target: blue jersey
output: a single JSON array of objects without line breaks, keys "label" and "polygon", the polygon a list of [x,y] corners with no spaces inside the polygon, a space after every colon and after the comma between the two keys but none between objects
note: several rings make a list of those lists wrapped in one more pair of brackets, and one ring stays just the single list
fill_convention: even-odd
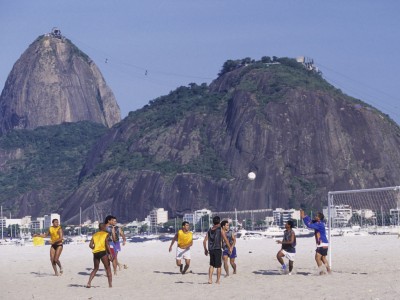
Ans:
[{"label": "blue jersey", "polygon": [[303,221],[306,226],[311,229],[314,229],[315,238],[316,240],[317,246],[322,247],[328,246],[329,243],[326,234],[325,223],[322,221],[315,222],[313,223],[310,217],[308,216],[307,216],[303,218]]}]

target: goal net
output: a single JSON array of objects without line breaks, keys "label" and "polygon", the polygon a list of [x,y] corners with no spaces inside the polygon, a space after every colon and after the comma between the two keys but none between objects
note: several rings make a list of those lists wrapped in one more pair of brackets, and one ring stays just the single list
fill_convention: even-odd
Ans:
[{"label": "goal net", "polygon": [[324,214],[328,220],[328,232],[330,244],[329,262],[332,264],[332,247],[333,241],[337,236],[358,235],[383,234],[399,234],[400,226],[400,186],[391,187],[341,191],[332,191],[328,193],[328,206],[324,210]]}]

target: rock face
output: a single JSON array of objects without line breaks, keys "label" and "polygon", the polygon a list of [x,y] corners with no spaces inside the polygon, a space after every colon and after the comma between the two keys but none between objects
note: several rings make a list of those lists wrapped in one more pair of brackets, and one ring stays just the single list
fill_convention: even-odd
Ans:
[{"label": "rock face", "polygon": [[120,110],[112,92],[105,82],[99,70],[92,60],[71,42],[60,35],[47,34],[36,39],[28,48],[17,61],[8,77],[0,98],[0,132],[4,133],[14,129],[33,129],[40,126],[60,124],[64,122],[74,122],[86,120],[103,124],[110,127],[120,121]]},{"label": "rock face", "polygon": [[[300,207],[319,209],[327,203],[327,191],[382,187],[398,185],[400,173],[400,131],[398,126],[385,115],[364,103],[341,93],[318,76],[289,65],[268,65],[255,63],[223,74],[208,87],[192,85],[187,88],[180,88],[166,97],[160,97],[141,110],[134,113],[110,130],[93,148],[80,175],[80,180],[84,182],[63,204],[63,219],[72,219],[77,216],[79,206],[90,211],[94,204],[98,205],[105,204],[106,210],[114,213],[123,221],[144,218],[152,208],[163,207],[174,216],[206,207],[216,211],[225,211],[281,207],[285,208]],[[248,180],[247,175],[251,170],[257,174],[256,180]]]},{"label": "rock face", "polygon": [[[170,218],[207,207],[213,211],[228,211],[267,208],[303,208],[315,210],[326,204],[328,191],[383,187],[399,185],[400,171],[400,128],[384,114],[359,100],[349,97],[329,84],[320,76],[305,69],[293,60],[283,59],[273,63],[250,62],[246,65],[232,66],[209,85],[191,84],[187,87],[179,87],[168,95],[157,98],[141,109],[130,113],[128,117],[103,133],[94,128],[90,135],[99,134],[81,150],[80,146],[89,136],[80,137],[79,128],[69,131],[65,138],[60,137],[61,128],[55,128],[52,137],[48,140],[49,134],[42,134],[40,147],[32,147],[38,136],[23,137],[25,130],[14,131],[0,137],[0,179],[3,192],[0,197],[3,208],[14,208],[13,215],[23,216],[31,211],[33,217],[42,215],[51,209],[61,214],[63,222],[78,224],[80,207],[83,220],[94,218],[100,220],[110,213],[116,215],[122,223],[146,217],[153,208],[163,207],[168,210]],[[13,124],[11,116],[3,125],[20,124],[18,120],[31,121],[29,114],[21,114]],[[61,41],[42,36],[35,43],[54,43],[61,47]],[[84,65],[85,57],[80,54],[70,66]],[[255,180],[249,180],[247,175],[250,171],[256,174]],[[53,164],[49,164],[48,153],[52,153]],[[28,133],[53,128],[49,126]]]}]

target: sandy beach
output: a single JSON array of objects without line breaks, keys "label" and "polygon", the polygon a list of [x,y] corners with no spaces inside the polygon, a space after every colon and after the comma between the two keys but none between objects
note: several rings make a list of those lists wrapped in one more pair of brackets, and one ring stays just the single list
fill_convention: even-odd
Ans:
[{"label": "sandy beach", "polygon": [[49,259],[49,246],[0,246],[0,278],[2,299],[179,299],[309,299],[400,299],[400,239],[394,235],[386,236],[368,236],[338,237],[334,238],[332,248],[333,258],[332,263],[333,275],[318,276],[314,256],[315,247],[313,238],[298,238],[294,275],[280,275],[276,254],[280,248],[273,239],[245,240],[237,239],[238,263],[238,274],[226,278],[222,277],[221,285],[207,284],[208,260],[203,251],[202,240],[194,240],[190,273],[181,275],[175,264],[175,250],[168,252],[169,242],[152,241],[143,243],[127,243],[120,254],[120,262],[128,265],[128,269],[123,270],[113,277],[113,288],[108,288],[107,279],[102,266],[92,283],[92,289],[84,288],[93,266],[92,255],[87,243],[76,245],[65,245],[61,258],[65,273],[58,277],[54,276]]}]

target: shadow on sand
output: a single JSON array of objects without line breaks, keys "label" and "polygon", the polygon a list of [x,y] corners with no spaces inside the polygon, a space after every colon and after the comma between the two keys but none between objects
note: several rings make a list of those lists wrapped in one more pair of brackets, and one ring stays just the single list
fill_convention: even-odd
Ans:
[{"label": "shadow on sand", "polygon": [[153,273],[161,274],[170,275],[182,275],[181,273],[173,272],[157,271],[153,271]]},{"label": "shadow on sand", "polygon": [[188,274],[203,275],[207,275],[207,273],[195,273],[191,270],[187,270],[189,271],[184,274],[182,274],[179,272],[162,271],[156,271],[158,270],[154,271],[153,272],[153,273],[169,275],[179,275],[183,276]]},{"label": "shadow on sand", "polygon": [[[86,288],[86,285],[78,284],[69,284],[68,287],[81,288]],[[91,288],[92,288],[101,287],[99,286],[93,286],[92,284]]]},{"label": "shadow on sand", "polygon": [[36,276],[37,277],[42,277],[55,276],[55,274],[53,273],[48,273],[34,272],[30,272],[30,274],[32,274]]},{"label": "shadow on sand", "polygon": [[[275,270],[260,270],[256,271],[253,271],[254,274],[261,275],[270,275],[268,276],[277,275],[285,275],[280,272],[281,271]],[[293,274],[297,275],[308,276],[312,274],[313,273],[307,272],[303,272],[297,271]]]}]

